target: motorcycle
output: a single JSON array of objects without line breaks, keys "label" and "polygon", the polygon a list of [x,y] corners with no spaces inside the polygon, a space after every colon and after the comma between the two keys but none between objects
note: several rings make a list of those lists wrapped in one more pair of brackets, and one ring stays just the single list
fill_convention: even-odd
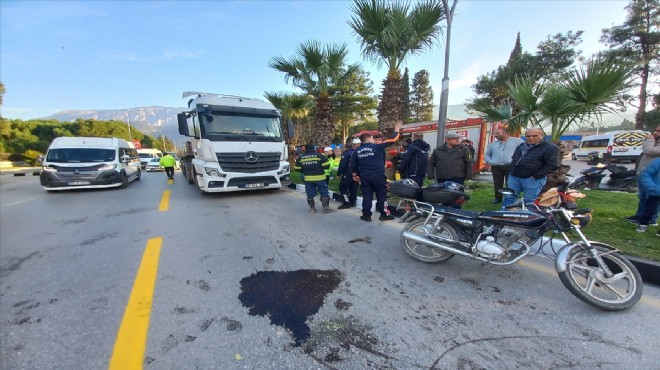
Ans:
[{"label": "motorcycle", "polygon": [[[610,163],[602,159],[596,166],[585,169],[580,172],[582,176],[571,182],[568,186],[569,189],[583,189],[588,188],[594,190],[623,191],[628,192],[637,192],[637,178],[635,169],[630,170],[624,166]],[[603,183],[603,179],[607,176],[605,173],[606,169],[610,172],[609,179]]]},{"label": "motorcycle", "polygon": [[[538,203],[525,205],[521,199],[506,209],[481,212],[468,211],[450,207],[457,198],[452,196],[444,203],[431,203],[413,198],[402,198],[396,208],[406,211],[400,220],[407,223],[400,235],[401,246],[408,255],[419,262],[437,263],[446,261],[457,255],[494,265],[511,265],[525,257],[541,253],[555,261],[555,269],[563,285],[575,296],[586,303],[607,311],[627,310],[640,300],[642,293],[642,279],[636,268],[615,247],[596,241],[590,241],[581,231],[591,220],[591,209],[577,209],[576,198],[585,196],[575,190],[569,190],[563,185],[547,191]],[[562,247],[552,244],[558,242],[551,237],[561,235],[565,243]],[[501,189],[502,195],[514,195],[513,189]],[[574,242],[569,237],[569,233],[578,237]],[[457,197],[462,203],[466,198]],[[531,247],[540,244],[538,248]],[[548,245],[552,253],[547,250]]]}]

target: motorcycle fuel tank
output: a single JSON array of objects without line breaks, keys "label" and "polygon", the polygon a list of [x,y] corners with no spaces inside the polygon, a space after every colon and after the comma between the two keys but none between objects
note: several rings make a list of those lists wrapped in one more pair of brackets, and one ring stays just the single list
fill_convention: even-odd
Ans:
[{"label": "motorcycle fuel tank", "polygon": [[528,228],[539,227],[545,223],[548,219],[547,217],[541,214],[524,210],[500,210],[496,211],[487,211],[482,213],[478,218],[479,220],[496,222],[514,225]]}]

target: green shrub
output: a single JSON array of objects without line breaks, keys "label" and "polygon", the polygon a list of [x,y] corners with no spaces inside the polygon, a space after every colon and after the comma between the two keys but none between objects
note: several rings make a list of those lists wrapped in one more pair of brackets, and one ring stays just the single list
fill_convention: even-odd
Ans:
[{"label": "green shrub", "polygon": [[25,151],[24,155],[23,153],[23,158],[26,163],[31,166],[35,166],[37,161],[37,158],[43,154],[43,153],[33,150],[29,150]]}]

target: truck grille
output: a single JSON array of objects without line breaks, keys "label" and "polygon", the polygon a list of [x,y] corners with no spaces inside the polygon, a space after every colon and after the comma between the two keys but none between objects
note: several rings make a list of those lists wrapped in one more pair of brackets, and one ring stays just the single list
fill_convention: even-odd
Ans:
[{"label": "truck grille", "polygon": [[246,153],[216,153],[220,167],[226,172],[249,173],[255,173],[275,170],[279,169],[279,161],[281,154],[278,152],[260,152],[262,153],[254,152],[257,157],[255,161],[250,162],[245,158],[247,157]]}]

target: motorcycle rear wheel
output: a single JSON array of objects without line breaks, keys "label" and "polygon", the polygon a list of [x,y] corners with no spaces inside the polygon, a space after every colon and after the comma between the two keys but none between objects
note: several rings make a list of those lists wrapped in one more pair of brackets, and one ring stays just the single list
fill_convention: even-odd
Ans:
[{"label": "motorcycle rear wheel", "polygon": [[589,251],[583,248],[577,247],[570,251],[567,257],[567,269],[558,274],[561,281],[568,290],[582,301],[591,305],[607,311],[618,311],[628,309],[637,303],[642,295],[643,286],[641,276],[635,267],[626,259],[618,253],[603,245],[592,242],[591,244],[605,264],[614,275],[608,279],[604,274]]},{"label": "motorcycle rear wheel", "polygon": [[[453,257],[453,253],[434,248],[425,244],[419,243],[406,239],[401,235],[400,242],[402,247],[409,256],[418,261],[426,263],[438,263],[446,261]],[[425,217],[411,222],[403,228],[402,234],[406,231],[424,236],[427,235],[424,229],[429,230],[433,228],[433,223],[426,223]],[[457,235],[454,229],[449,225],[442,221],[435,229],[429,233],[456,240]]]}]

